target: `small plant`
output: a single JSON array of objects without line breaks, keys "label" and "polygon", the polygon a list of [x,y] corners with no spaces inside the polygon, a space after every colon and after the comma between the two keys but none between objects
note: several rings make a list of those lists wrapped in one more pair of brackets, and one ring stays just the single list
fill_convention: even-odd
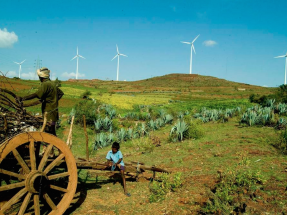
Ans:
[{"label": "small plant", "polygon": [[178,120],[178,121],[172,128],[170,132],[170,137],[173,137],[172,140],[177,140],[182,141],[183,139],[188,137],[189,136],[188,133],[189,126],[188,125],[185,121],[181,120]]},{"label": "small plant", "polygon": [[81,98],[86,99],[88,99],[90,95],[91,97],[92,93],[88,90],[87,90],[81,94]]},{"label": "small plant", "polygon": [[204,132],[202,126],[200,125],[203,123],[199,120],[193,120],[192,122],[191,120],[188,130],[188,138],[191,139],[199,139],[204,136]]},{"label": "small plant", "polygon": [[158,202],[164,200],[167,194],[171,192],[175,192],[177,189],[181,187],[182,183],[182,172],[181,174],[180,172],[173,175],[170,175],[166,173],[161,174],[158,181],[154,181],[151,186],[150,189],[151,195],[149,196],[149,200],[151,203],[154,202]]},{"label": "small plant", "polygon": [[224,172],[219,172],[219,182],[215,186],[209,193],[209,199],[203,207],[201,212],[205,214],[232,214],[237,211],[245,212],[245,205],[240,203],[240,199],[244,198],[245,199],[252,198],[249,200],[253,200],[252,197],[257,190],[263,189],[262,183],[263,185],[266,181],[259,171],[251,171],[248,167],[250,162],[245,153],[239,153],[240,160],[238,164],[228,169]]},{"label": "small plant", "polygon": [[57,77],[54,82],[57,87],[61,87],[61,81],[57,78],[59,77]]}]

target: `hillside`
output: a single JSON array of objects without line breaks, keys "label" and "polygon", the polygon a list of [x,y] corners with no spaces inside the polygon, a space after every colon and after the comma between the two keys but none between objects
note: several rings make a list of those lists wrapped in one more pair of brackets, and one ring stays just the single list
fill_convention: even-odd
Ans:
[{"label": "hillside", "polygon": [[[166,75],[138,81],[105,81],[96,79],[90,80],[79,80],[71,79],[67,81],[63,81],[61,87],[65,94],[63,99],[60,104],[65,109],[64,112],[69,112],[73,105],[81,100],[81,94],[87,90],[91,92],[91,98],[114,105],[121,109],[132,109],[134,105],[140,104],[149,105],[163,105],[168,104],[173,101],[183,101],[189,103],[188,106],[203,106],[214,107],[210,102],[214,102],[221,107],[227,107],[231,100],[233,100],[232,106],[240,105],[247,102],[247,100],[251,94],[255,94],[266,95],[271,93],[276,89],[250,85],[246,84],[233,82],[209,76],[182,74],[170,74]],[[0,76],[0,86],[7,88],[16,92],[20,95],[26,95],[36,90],[40,83],[36,81],[13,79],[8,79]],[[219,104],[223,101],[224,105]]]}]

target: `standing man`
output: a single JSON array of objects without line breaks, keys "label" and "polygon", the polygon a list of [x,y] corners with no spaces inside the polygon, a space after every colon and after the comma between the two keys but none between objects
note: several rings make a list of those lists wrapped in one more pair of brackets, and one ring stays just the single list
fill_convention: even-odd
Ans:
[{"label": "standing man", "polygon": [[20,97],[17,98],[19,102],[20,102],[37,98],[42,102],[42,111],[43,117],[46,111],[47,113],[47,122],[49,122],[50,126],[49,126],[47,131],[45,132],[52,134],[56,136],[56,122],[57,122],[59,118],[58,107],[58,102],[64,94],[58,87],[56,87],[55,83],[50,80],[50,70],[45,67],[41,67],[43,68],[37,70],[37,73],[41,82],[41,85],[37,92],[27,96],[23,97],[24,98]]}]

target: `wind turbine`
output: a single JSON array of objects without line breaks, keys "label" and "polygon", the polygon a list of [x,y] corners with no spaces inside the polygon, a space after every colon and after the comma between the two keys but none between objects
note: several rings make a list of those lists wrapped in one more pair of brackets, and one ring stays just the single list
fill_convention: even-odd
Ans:
[{"label": "wind turbine", "polygon": [[287,52],[286,55],[278,56],[274,58],[281,58],[285,57],[285,78],[284,85],[286,85],[286,79],[287,65]]},{"label": "wind turbine", "polygon": [[26,60],[26,59],[20,63],[16,62],[13,63],[20,65],[19,66],[19,78],[21,78],[21,66]]},{"label": "wind turbine", "polygon": [[192,74],[192,48],[194,52],[196,55],[195,49],[193,44],[200,35],[199,35],[191,42],[185,42],[181,41],[181,43],[183,43],[191,45],[191,49],[190,64],[190,74]]},{"label": "wind turbine", "polygon": [[86,59],[84,57],[78,54],[78,46],[77,49],[77,54],[73,59],[72,57],[71,61],[75,59],[76,57],[77,59],[77,64],[76,75],[76,79],[78,79],[78,64],[79,58],[81,58]]},{"label": "wind turbine", "polygon": [[116,55],[112,60],[113,60],[117,57],[118,57],[117,72],[117,82],[119,78],[119,60],[120,56],[124,56],[127,57],[129,56],[119,53],[119,50],[117,44],[116,46],[117,50],[117,54]]}]

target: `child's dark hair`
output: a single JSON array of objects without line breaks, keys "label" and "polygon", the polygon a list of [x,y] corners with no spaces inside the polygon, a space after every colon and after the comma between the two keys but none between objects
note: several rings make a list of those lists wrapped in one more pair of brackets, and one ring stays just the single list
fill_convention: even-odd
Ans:
[{"label": "child's dark hair", "polygon": [[118,151],[120,148],[120,144],[117,142],[115,142],[112,144],[112,148],[116,148]]}]

